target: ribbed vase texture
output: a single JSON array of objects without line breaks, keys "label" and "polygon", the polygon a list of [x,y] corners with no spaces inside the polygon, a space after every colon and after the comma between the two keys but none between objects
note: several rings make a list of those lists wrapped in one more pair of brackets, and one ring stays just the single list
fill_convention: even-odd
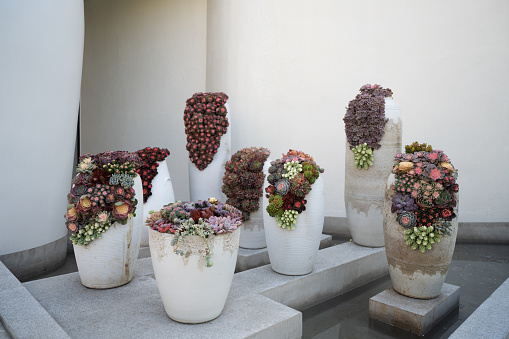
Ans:
[{"label": "ribbed vase texture", "polygon": [[[264,197],[263,215],[268,252],[272,269],[276,272],[287,275],[302,275],[310,273],[313,268],[319,248],[323,228],[324,216],[324,205],[325,201],[324,192],[324,182],[321,174],[312,186],[312,190],[306,196],[306,210],[298,215],[295,229],[291,230],[281,228],[277,223],[275,218],[271,217],[266,211],[268,204],[268,199]],[[265,185],[268,186],[267,180]]]}]

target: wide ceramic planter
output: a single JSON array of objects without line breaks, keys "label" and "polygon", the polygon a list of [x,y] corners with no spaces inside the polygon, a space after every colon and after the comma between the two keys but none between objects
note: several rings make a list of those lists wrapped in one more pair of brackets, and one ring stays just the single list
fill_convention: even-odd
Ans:
[{"label": "wide ceramic planter", "polygon": [[[384,221],[383,228],[385,243],[386,254],[388,262],[390,275],[393,287],[398,293],[412,298],[425,299],[431,299],[439,296],[451,262],[456,240],[458,227],[458,219],[457,217],[452,220],[452,234],[448,236],[442,236],[439,243],[432,244],[432,249],[422,253],[418,250],[412,250],[410,246],[406,245],[403,233],[404,229],[396,220],[396,214],[391,212],[392,198],[395,192],[390,188],[394,181],[394,175],[391,173],[386,185],[386,193],[384,205]],[[454,211],[457,215],[457,206]],[[456,193],[456,201],[458,201],[458,196]]]},{"label": "wide ceramic planter", "polygon": [[[313,268],[319,248],[323,228],[324,218],[324,205],[325,201],[324,192],[324,183],[321,175],[312,186],[312,190],[306,196],[306,210],[298,215],[295,229],[290,230],[281,228],[277,223],[275,218],[271,217],[266,211],[268,204],[268,199],[264,196],[263,215],[268,253],[272,269],[278,273],[288,275],[304,275],[312,272]],[[265,185],[268,186],[267,180]]]},{"label": "wide ceramic planter", "polygon": [[142,218],[143,214],[143,208],[142,185],[140,177],[136,175],[134,187],[138,203],[136,207],[136,216],[129,218],[127,224],[123,225],[115,222],[99,239],[94,240],[87,245],[73,245],[77,265],[80,278],[83,285],[90,288],[101,289],[117,287],[126,284],[131,281],[134,275],[135,264],[138,258],[143,222]]},{"label": "wide ceramic planter", "polygon": [[[144,206],[143,221],[147,220],[149,216],[149,210],[158,211],[165,205],[175,202],[174,192],[166,160],[158,162],[157,173],[152,182],[152,194],[143,205]],[[149,246],[148,227],[142,227],[141,246]]]},{"label": "wide ceramic planter", "polygon": [[394,155],[401,152],[402,144],[401,138],[402,134],[402,124],[400,107],[390,98],[385,98],[385,116],[389,119],[385,127],[383,136],[380,142],[381,147],[374,151],[374,164],[367,170],[354,167],[354,158],[348,142],[346,142],[345,159],[345,189],[344,196],[347,220],[353,241],[358,245],[370,247],[384,247],[383,228],[383,211],[385,188],[388,176],[392,169]]},{"label": "wide ceramic planter", "polygon": [[240,228],[231,233],[226,233],[208,238],[208,244],[212,253],[211,260],[213,264],[211,267],[205,267],[206,263],[205,253],[207,246],[203,238],[196,236],[186,236],[177,249],[194,252],[188,256],[180,256],[174,252],[174,247],[170,244],[175,235],[155,231],[149,228],[150,249],[155,277],[165,310],[169,317],[177,322],[188,323],[203,323],[217,318],[223,310],[233,278],[239,245]]},{"label": "wide ceramic planter", "polygon": [[240,247],[246,249],[259,249],[267,247],[264,228],[263,211],[264,211],[263,204],[263,197],[261,197],[259,203],[259,208],[257,211],[250,213],[250,219],[243,222],[241,229],[240,240]]},{"label": "wide ceramic planter", "polygon": [[220,138],[220,145],[210,164],[201,172],[189,159],[188,161],[189,177],[190,201],[206,200],[213,196],[220,201],[226,201],[227,199],[221,189],[223,184],[222,179],[224,174],[226,162],[231,158],[231,116],[228,102],[225,106],[227,110],[227,118],[229,122],[229,126],[226,133]]}]

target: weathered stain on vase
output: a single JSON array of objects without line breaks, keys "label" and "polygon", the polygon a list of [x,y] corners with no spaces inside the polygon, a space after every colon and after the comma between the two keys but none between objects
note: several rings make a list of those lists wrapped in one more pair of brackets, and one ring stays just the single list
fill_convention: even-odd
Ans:
[{"label": "weathered stain on vase", "polygon": [[345,190],[344,194],[346,213],[350,232],[353,240],[356,244],[369,247],[380,247],[384,246],[383,232],[382,228],[383,222],[383,217],[382,213],[384,201],[385,187],[388,176],[392,171],[394,155],[402,151],[402,126],[401,113],[398,105],[391,98],[385,98],[385,115],[389,120],[386,124],[379,149],[374,151],[374,163],[368,170],[355,168],[354,163],[354,158],[348,142],[346,142],[345,161]]},{"label": "weathered stain on vase", "polygon": [[[220,315],[224,307],[232,281],[236,263],[239,244],[240,228],[231,233],[226,233],[212,236],[208,238],[208,245],[212,253],[211,258],[213,265],[205,268],[206,260],[205,256],[207,245],[204,239],[198,236],[185,236],[183,242],[179,245],[179,249],[188,252],[183,256],[174,253],[174,247],[170,244],[175,235],[164,233],[160,233],[149,228],[149,235],[150,249],[156,282],[167,314],[173,320],[184,323],[201,323],[215,319]],[[179,286],[176,294],[175,286]]]},{"label": "weathered stain on vase", "polygon": [[[449,267],[452,260],[458,228],[458,218],[452,219],[452,234],[448,236],[442,236],[439,243],[432,244],[432,249],[422,253],[418,250],[413,250],[407,245],[403,235],[404,229],[396,220],[396,214],[391,212],[392,198],[395,193],[390,187],[394,180],[394,175],[391,174],[386,184],[385,198],[383,214],[384,214],[383,229],[385,241],[386,254],[389,266],[389,270],[394,290],[403,295],[414,298],[423,299],[431,299],[439,296]],[[456,200],[459,205],[459,198],[456,193]],[[457,214],[458,205],[454,211]]]}]

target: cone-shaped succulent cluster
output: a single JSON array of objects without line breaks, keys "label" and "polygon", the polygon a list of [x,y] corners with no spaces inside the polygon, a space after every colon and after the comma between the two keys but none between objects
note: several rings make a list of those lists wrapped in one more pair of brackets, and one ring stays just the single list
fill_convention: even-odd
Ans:
[{"label": "cone-shaped succulent cluster", "polygon": [[188,235],[194,235],[202,237],[207,245],[207,250],[205,256],[207,268],[213,265],[211,258],[212,253],[207,240],[209,237],[220,234],[234,232],[242,223],[242,212],[233,206],[220,203],[214,197],[206,201],[190,202],[182,202],[180,201],[166,205],[161,210],[156,212],[152,211],[146,221],[146,224],[154,230],[163,233],[170,233],[175,235],[171,243],[174,248],[174,252],[182,256],[188,256],[194,254],[200,255],[200,253],[194,253],[180,249],[179,247]]},{"label": "cone-shaped succulent cluster", "polygon": [[222,192],[226,195],[227,199],[226,203],[235,207],[242,211],[244,221],[249,220],[249,214],[259,209],[259,200],[263,193],[263,184],[265,177],[263,170],[264,164],[271,152],[266,148],[260,147],[243,148],[235,153],[225,165],[225,172],[223,178]]},{"label": "cone-shaped succulent cluster", "polygon": [[404,237],[406,244],[414,250],[419,249],[423,253],[427,250],[431,250],[434,243],[440,242],[441,234],[432,226],[422,226],[418,227],[415,227],[404,230]]},{"label": "cone-shaped succulent cluster", "polygon": [[68,203],[66,217],[66,225],[71,234],[71,241],[77,245],[86,245],[98,238],[114,223],[126,224],[129,218],[135,215],[137,201],[135,197],[134,183],[133,178],[136,174],[136,170],[141,165],[141,160],[135,153],[119,152],[107,152],[95,155],[86,154],[79,159],[77,174],[73,181],[71,190],[67,197]]},{"label": "cone-shaped succulent cluster", "polygon": [[290,150],[287,154],[283,154],[282,158],[271,162],[267,179],[270,185],[266,189],[266,197],[270,200],[266,209],[269,215],[275,218],[280,227],[288,229],[294,229],[298,214],[304,212],[306,203],[305,196],[312,190],[312,185],[324,170],[317,165],[311,156],[300,151]]},{"label": "cone-shaped succulent cluster", "polygon": [[356,98],[350,101],[344,119],[346,136],[351,148],[361,144],[366,143],[369,148],[374,149],[379,149],[381,145],[379,143],[384,134],[384,129],[388,119],[385,118],[385,97],[391,97],[393,92],[389,89],[385,89],[381,86],[377,85],[370,85],[368,84],[361,87],[359,93]]},{"label": "cone-shaped succulent cluster", "polygon": [[184,115],[185,131],[187,135],[187,143],[186,148],[188,151],[191,162],[200,170],[204,170],[212,160],[220,145],[221,136],[226,133],[229,123],[227,117],[227,111],[225,105],[229,97],[224,93],[195,93],[195,94],[186,101],[186,107],[184,111]]},{"label": "cone-shaped succulent cluster", "polygon": [[354,166],[358,168],[359,169],[368,169],[371,165],[372,167],[374,160],[373,151],[369,146],[368,148],[367,143],[363,143],[352,148],[352,150],[354,153]]},{"label": "cone-shaped succulent cluster", "polygon": [[416,150],[412,153],[400,153],[395,156],[395,163],[393,171],[395,179],[392,189],[396,191],[392,198],[391,212],[398,214],[396,220],[404,227],[412,228],[404,231],[406,243],[413,249],[419,249],[423,252],[430,249],[432,244],[441,236],[451,234],[451,220],[456,217],[454,210],[457,204],[455,194],[460,189],[456,182],[457,176],[457,171],[451,163],[446,154],[439,150],[432,150],[429,145],[416,143],[405,146],[405,150]]},{"label": "cone-shaped succulent cluster", "polygon": [[151,187],[152,189],[152,181],[158,173],[157,167],[159,166],[158,162],[165,160],[170,154],[169,150],[165,148],[151,147],[147,147],[143,149],[136,152],[143,162],[143,164],[138,168],[137,172],[140,177],[142,181],[143,188],[143,192],[144,204],[152,194]]}]

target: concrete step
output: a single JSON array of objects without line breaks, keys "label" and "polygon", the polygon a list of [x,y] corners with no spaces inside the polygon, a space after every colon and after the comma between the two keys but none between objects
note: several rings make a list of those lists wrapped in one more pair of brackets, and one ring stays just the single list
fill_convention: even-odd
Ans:
[{"label": "concrete step", "polygon": [[[134,279],[128,285],[108,290],[95,290],[84,287],[80,282],[78,273],[74,273],[25,283],[23,285],[67,334],[73,338],[145,337],[158,338],[174,337],[183,338],[300,338],[302,334],[302,315],[299,311],[382,276],[388,272],[384,248],[368,248],[348,243],[327,248],[319,251],[313,272],[304,276],[288,276],[277,274],[267,265],[235,274],[225,307],[220,317],[204,324],[192,325],[181,324],[173,321],[165,314],[154,277],[150,257],[138,260]],[[33,319],[31,308],[18,315],[18,319]],[[174,293],[178,293],[177,285]]]}]

